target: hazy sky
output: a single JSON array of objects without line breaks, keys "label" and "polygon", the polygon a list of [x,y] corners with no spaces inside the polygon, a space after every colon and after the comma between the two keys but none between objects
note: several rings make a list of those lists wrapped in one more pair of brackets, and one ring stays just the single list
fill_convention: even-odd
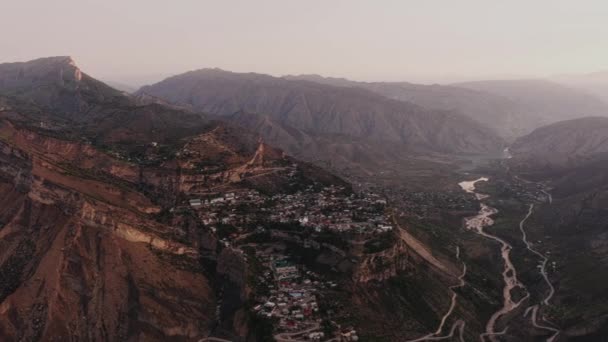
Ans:
[{"label": "hazy sky", "polygon": [[365,80],[445,81],[493,77],[544,76],[553,74],[586,72],[608,69],[608,1],[522,0],[383,0],[221,0],[216,1],[198,0],[0,0],[0,62],[18,61],[53,55],[71,55],[85,72],[99,78],[130,82],[141,80],[154,81],[158,77],[206,67],[216,67],[236,71],[252,71],[279,75],[286,74],[315,73]]}]

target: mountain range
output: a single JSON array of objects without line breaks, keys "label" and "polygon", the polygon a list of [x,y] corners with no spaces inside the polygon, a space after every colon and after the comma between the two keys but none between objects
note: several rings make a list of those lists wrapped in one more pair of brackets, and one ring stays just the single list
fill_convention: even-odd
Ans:
[{"label": "mountain range", "polygon": [[478,81],[448,85],[423,85],[404,82],[356,82],[341,78],[327,78],[317,75],[302,75],[298,76],[286,76],[287,79],[308,81],[344,87],[363,88],[392,99],[413,103],[430,109],[455,111],[476,121],[492,129],[495,134],[510,142],[541,126],[562,120],[588,116],[606,116],[608,106],[597,98],[577,89],[569,88],[554,82],[541,80]]},{"label": "mountain range", "polygon": [[608,102],[608,71],[600,71],[584,74],[579,74],[557,75],[550,78],[554,81],[571,87],[581,89],[596,96],[606,102]]},{"label": "mountain range", "polygon": [[267,116],[275,122],[307,132],[322,135],[336,134],[365,139],[369,141],[383,141],[403,144],[417,148],[449,152],[485,152],[494,150],[499,147],[500,141],[484,132],[484,128],[475,122],[457,114],[446,111],[431,111],[416,105],[391,100],[365,90],[320,85],[315,83],[294,81],[258,74],[238,74],[215,69],[206,69],[175,76],[150,86],[143,87],[139,92],[162,98],[176,104],[185,105],[197,110],[221,116],[226,116],[241,112]]},{"label": "mountain range", "polygon": [[[460,334],[462,340],[476,339],[486,331],[486,322],[504,303],[502,263],[506,250],[526,286],[508,293],[525,304],[497,322],[513,340],[543,337],[559,328],[558,340],[596,341],[606,336],[607,224],[608,182],[608,111],[600,98],[550,81],[533,80],[468,82],[450,85],[420,85],[408,83],[360,82],[310,75],[282,77],[208,69],[186,72],[129,94],[112,88],[82,71],[70,57],[49,57],[26,62],[0,64],[0,231],[0,340],[88,340],[197,341],[213,335],[223,341],[290,341],[309,329],[353,336],[355,326],[364,340],[404,341],[426,335],[433,340]],[[261,286],[276,273],[276,259],[290,253],[306,276],[303,287],[314,285],[323,322],[295,333],[272,334],[274,325],[291,326],[314,311],[304,303],[282,309],[301,318],[279,321],[264,318],[278,289]],[[467,228],[464,221],[490,205],[501,208],[486,232],[500,237],[491,241]],[[554,263],[545,279],[556,288],[551,305],[531,303],[547,291],[538,266],[539,254]],[[463,191],[456,185],[464,179],[490,175],[491,179],[478,197]],[[296,216],[299,209],[315,206],[305,218]],[[323,217],[318,226],[304,228],[316,216]],[[337,233],[320,230],[326,224],[338,227]],[[524,227],[534,240],[523,244]],[[304,294],[291,290],[281,301]],[[550,327],[537,326],[537,313]],[[512,158],[501,158],[507,145]],[[398,177],[382,178],[393,171]]]},{"label": "mountain range", "polygon": [[431,154],[460,154],[475,153],[496,154],[503,149],[504,141],[485,126],[454,111],[430,110],[416,104],[390,99],[365,89],[327,85],[308,81],[291,80],[258,74],[242,74],[213,69],[203,69],[172,77],[153,85],[141,88],[136,94],[160,98],[174,105],[183,106],[191,110],[205,112],[262,134],[268,143],[285,149],[288,153],[306,160],[330,163],[338,170],[357,170],[367,176],[380,169],[404,170],[408,167],[395,166],[406,164],[413,159]]},{"label": "mountain range", "polygon": [[[218,302],[217,283],[231,272],[236,293],[230,305],[238,305],[225,313],[226,331],[238,333],[238,326],[248,324],[242,309],[245,300],[244,273],[239,273],[241,257],[220,251],[217,236],[205,228],[184,202],[194,196],[208,196],[216,191],[255,191],[272,194],[293,192],[295,187],[348,186],[344,181],[314,166],[298,161],[259,141],[256,136],[222,123],[209,120],[204,116],[156,104],[139,104],[136,99],[115,90],[81,72],[69,57],[54,57],[29,62],[0,65],[0,317],[0,339],[5,341],[22,340],[196,340],[213,330]],[[223,287],[231,281],[222,280]]]}]

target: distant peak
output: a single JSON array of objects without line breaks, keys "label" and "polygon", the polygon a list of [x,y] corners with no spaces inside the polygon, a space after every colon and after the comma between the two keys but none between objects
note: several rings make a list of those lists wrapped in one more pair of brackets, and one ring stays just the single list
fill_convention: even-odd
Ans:
[{"label": "distant peak", "polygon": [[299,74],[297,75],[287,75],[283,77],[288,78],[299,78],[319,79],[323,79],[327,78],[319,74]]},{"label": "distant peak", "polygon": [[50,57],[45,57],[32,60],[22,63],[24,64],[28,64],[35,65],[33,64],[44,65],[69,65],[75,67],[77,67],[76,63],[72,57],[70,56],[52,56]]},{"label": "distant peak", "polygon": [[317,74],[301,74],[297,75],[287,75],[282,77],[286,79],[301,80],[327,80],[342,81],[346,82],[351,80],[349,80],[341,77],[330,77],[324,76]]},{"label": "distant peak", "polygon": [[43,84],[56,83],[62,86],[70,82],[74,82],[78,85],[82,80],[83,74],[76,64],[73,58],[69,56],[53,56],[49,57],[40,58],[24,62],[9,63],[1,64],[0,80],[3,80],[3,87],[7,89],[16,88],[30,87],[36,84]]}]

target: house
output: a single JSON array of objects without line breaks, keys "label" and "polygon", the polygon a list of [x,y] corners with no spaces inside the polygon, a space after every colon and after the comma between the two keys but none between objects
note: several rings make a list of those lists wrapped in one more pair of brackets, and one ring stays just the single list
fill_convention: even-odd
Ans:
[{"label": "house", "polygon": [[378,229],[384,232],[392,230],[394,228],[390,225],[386,225],[380,224],[378,225]]},{"label": "house", "polygon": [[313,341],[321,341],[325,336],[326,335],[322,332],[314,332],[309,334],[308,338]]},{"label": "house", "polygon": [[191,199],[189,202],[190,206],[193,207],[199,207],[203,204],[202,203],[200,199]]},{"label": "house", "polygon": [[273,263],[273,270],[275,274],[275,278],[280,281],[285,280],[297,278],[299,274],[297,267],[290,262],[286,260],[278,260]]},{"label": "house", "polygon": [[220,203],[224,202],[224,198],[223,197],[219,197],[217,198],[211,199],[210,204]]}]

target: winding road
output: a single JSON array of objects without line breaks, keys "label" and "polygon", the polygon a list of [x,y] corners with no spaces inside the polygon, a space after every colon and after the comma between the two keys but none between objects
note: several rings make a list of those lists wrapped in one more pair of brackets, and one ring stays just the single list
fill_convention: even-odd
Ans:
[{"label": "winding road", "polygon": [[[454,289],[462,287],[466,284],[464,278],[467,272],[467,266],[463,261],[463,269],[461,274],[458,278],[459,282],[457,285],[450,286],[449,288],[452,293],[451,302],[448,311],[444,314],[436,331],[434,332],[419,338],[406,341],[407,342],[436,341],[453,338],[455,330],[457,327],[459,330],[460,341],[464,342],[463,337],[465,322],[461,320],[455,321],[451,328],[449,335],[441,336],[436,336],[441,333],[446,322],[453,312],[456,306],[457,302],[457,294]],[[456,248],[456,255],[457,259],[460,259],[460,249],[458,245]]]},{"label": "winding road", "polygon": [[[495,222],[490,217],[499,211],[494,208],[490,207],[484,203],[480,203],[481,207],[479,214],[466,220],[466,227],[485,237],[496,241],[501,244],[501,254],[505,264],[504,272],[502,273],[505,284],[503,291],[503,307],[492,315],[486,326],[486,332],[480,335],[480,340],[483,342],[488,338],[493,342],[497,341],[496,336],[503,335],[507,333],[508,326],[499,332],[495,331],[496,322],[503,316],[520,306],[524,301],[530,297],[530,293],[526,291],[526,296],[515,303],[511,296],[511,290],[517,287],[527,290],[526,288],[517,278],[517,272],[510,259],[510,252],[512,247],[509,243],[494,235],[484,232],[483,228],[491,225]],[[532,247],[532,243],[528,239],[525,227],[526,222],[534,212],[534,204],[530,204],[527,212],[524,218],[519,222],[519,228],[522,234],[522,240],[528,250],[540,258],[541,262],[538,268],[541,275],[549,288],[549,291],[541,303],[529,307],[525,310],[524,317],[526,317],[530,314],[532,325],[536,328],[551,332],[553,334],[545,341],[552,342],[559,336],[560,330],[553,327],[538,323],[538,311],[542,305],[548,305],[556,290],[548,278],[546,267],[548,263],[548,257]],[[475,192],[475,183],[482,181],[488,181],[488,178],[483,177],[476,180],[458,183],[462,189],[469,193],[475,194],[475,197],[481,201],[489,196]],[[546,195],[548,203],[552,205],[553,199],[550,193],[543,189],[541,192]]]},{"label": "winding road", "polygon": [[297,332],[289,333],[281,333],[274,336],[274,337],[277,342],[293,342],[306,341],[306,337],[303,338],[305,339],[298,339],[295,337],[300,337],[308,333],[311,333],[320,329],[320,325],[316,323],[313,327],[303,330]]},{"label": "winding road", "polygon": [[[525,221],[532,215],[534,208],[534,204],[530,204],[526,217],[521,221],[519,226],[522,234],[522,239],[529,251],[538,256],[541,260],[539,267],[540,271],[539,271],[546,283],[549,289],[548,293],[541,303],[528,307],[524,314],[524,318],[532,311],[531,319],[532,325],[537,328],[554,333],[545,341],[549,342],[553,342],[560,332],[560,330],[549,326],[539,324],[537,320],[538,312],[540,305],[548,305],[555,292],[554,287],[550,281],[547,274],[546,267],[548,263],[548,258],[543,254],[533,248],[531,242],[528,241],[525,229]],[[543,190],[542,192],[548,195],[548,200],[549,204],[553,203],[551,194]]]}]

